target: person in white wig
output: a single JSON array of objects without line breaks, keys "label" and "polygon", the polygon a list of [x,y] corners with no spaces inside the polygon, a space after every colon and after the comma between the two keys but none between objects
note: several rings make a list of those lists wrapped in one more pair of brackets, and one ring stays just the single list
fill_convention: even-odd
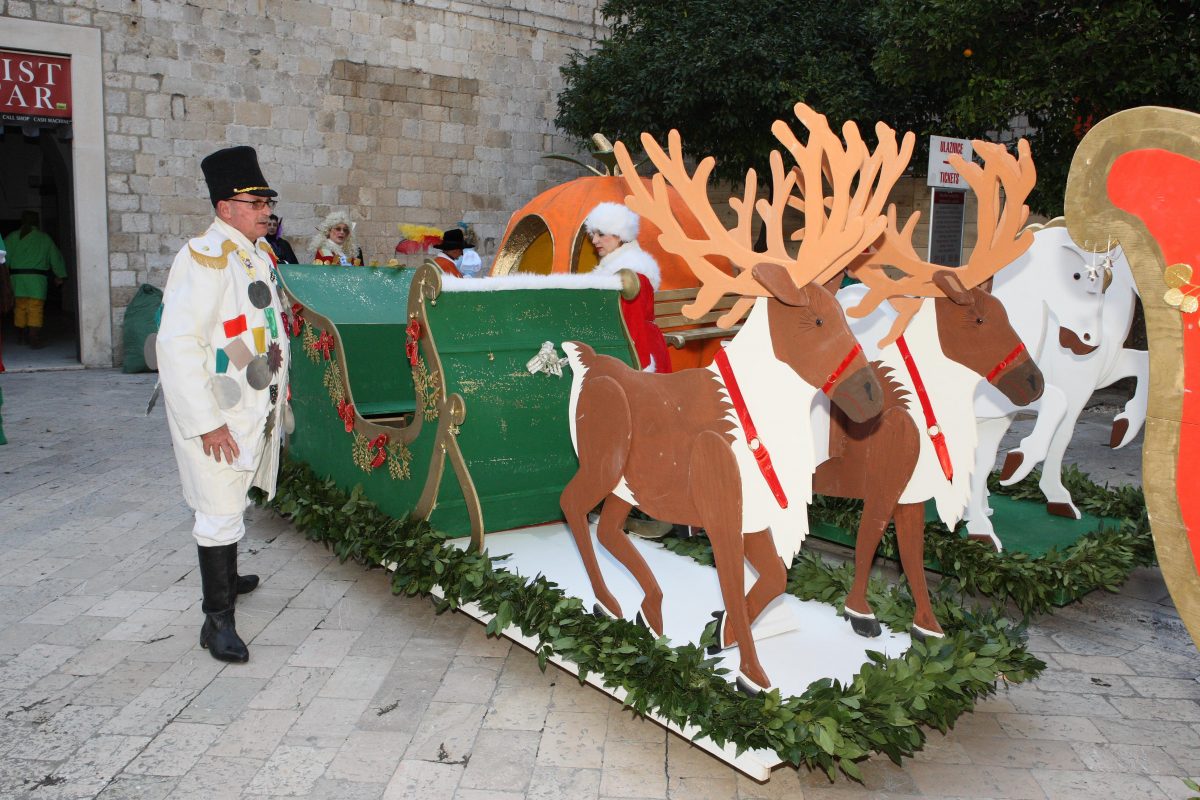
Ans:
[{"label": "person in white wig", "polygon": [[672,371],[670,357],[664,337],[654,320],[654,293],[661,284],[661,274],[656,260],[638,245],[639,216],[622,204],[613,202],[605,202],[596,206],[586,217],[584,225],[592,244],[601,259],[592,274],[615,274],[623,268],[638,274],[640,289],[634,300],[621,300],[623,317],[635,345],[641,368],[647,371],[665,373]]},{"label": "person in white wig", "polygon": [[354,225],[345,211],[333,211],[327,215],[318,228],[318,233],[309,244],[314,252],[313,263],[350,266],[362,264],[361,253],[357,248],[354,238]]}]

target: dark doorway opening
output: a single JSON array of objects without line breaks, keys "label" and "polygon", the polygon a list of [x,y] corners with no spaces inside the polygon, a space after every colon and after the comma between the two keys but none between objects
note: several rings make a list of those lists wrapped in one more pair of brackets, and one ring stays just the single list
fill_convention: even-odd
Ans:
[{"label": "dark doorway opening", "polygon": [[[6,240],[20,229],[23,212],[32,211],[37,214],[39,229],[50,237],[62,253],[67,275],[60,287],[51,277],[48,282],[40,349],[17,341],[12,311],[1,319],[3,358],[7,370],[77,367],[80,361],[79,336],[79,305],[74,211],[71,124],[49,125],[23,124],[5,124],[0,139],[0,233]],[[9,255],[9,268],[19,267]]]}]

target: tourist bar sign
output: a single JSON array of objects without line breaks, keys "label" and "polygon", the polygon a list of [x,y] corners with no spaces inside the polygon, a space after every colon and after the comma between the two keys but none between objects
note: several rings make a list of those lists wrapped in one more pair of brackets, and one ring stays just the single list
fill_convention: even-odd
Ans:
[{"label": "tourist bar sign", "polygon": [[935,136],[930,136],[927,185],[934,188],[965,190],[969,188],[962,177],[948,162],[950,156],[959,155],[969,162],[972,157],[972,145],[970,140]]},{"label": "tourist bar sign", "polygon": [[71,83],[70,58],[16,51],[0,50],[0,119],[6,122],[65,123],[71,119]]}]

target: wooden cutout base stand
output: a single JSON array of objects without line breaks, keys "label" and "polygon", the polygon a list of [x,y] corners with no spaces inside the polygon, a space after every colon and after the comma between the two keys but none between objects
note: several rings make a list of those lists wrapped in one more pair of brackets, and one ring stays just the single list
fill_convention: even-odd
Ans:
[{"label": "wooden cutout base stand", "polygon": [[[783,695],[800,694],[814,681],[824,677],[848,682],[867,660],[867,649],[893,656],[901,655],[911,643],[907,633],[884,630],[884,635],[870,640],[856,635],[831,606],[786,595],[771,604],[753,628],[761,659]],[[675,643],[697,642],[713,611],[722,607],[715,569],[668,551],[656,543],[633,538],[635,545],[657,573],[664,590],[663,618],[666,636]],[[564,524],[556,523],[489,535],[486,540],[491,556],[508,556],[496,566],[524,576],[543,575],[569,595],[580,598],[587,609],[595,602],[578,553]],[[693,727],[682,727],[652,713],[646,716],[759,782],[769,780],[771,769],[784,763],[778,754],[767,750],[749,750],[738,755],[735,744],[718,745]],[[642,597],[635,581],[602,547],[596,547],[603,571],[628,620],[633,618]],[[586,682],[624,704],[625,689],[604,686],[602,674],[588,674]],[[517,626],[509,626],[500,634],[534,652],[539,640],[523,635]],[[486,625],[493,617],[474,604],[465,604],[458,609]],[[737,649],[725,650],[721,666],[730,669],[730,681],[738,662]],[[577,665],[554,654],[547,660],[577,676]],[[469,537],[449,541],[462,549],[470,546]]]}]

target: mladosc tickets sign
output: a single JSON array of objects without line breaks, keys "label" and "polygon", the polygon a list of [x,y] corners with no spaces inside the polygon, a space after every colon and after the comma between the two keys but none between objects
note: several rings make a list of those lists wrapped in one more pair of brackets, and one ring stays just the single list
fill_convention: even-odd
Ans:
[{"label": "mladosc tickets sign", "polygon": [[70,58],[16,51],[0,50],[0,120],[11,122],[65,123],[71,119],[71,89]]}]

